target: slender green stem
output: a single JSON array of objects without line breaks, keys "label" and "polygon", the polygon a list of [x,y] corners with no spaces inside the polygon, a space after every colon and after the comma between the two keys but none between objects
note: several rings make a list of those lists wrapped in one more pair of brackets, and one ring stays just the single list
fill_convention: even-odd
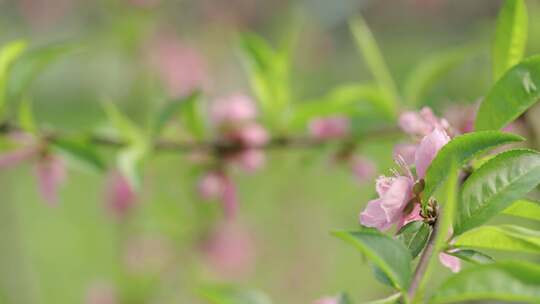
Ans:
[{"label": "slender green stem", "polygon": [[426,246],[421,255],[413,276],[410,286],[408,290],[408,299],[414,299],[423,279],[432,256],[434,254],[436,242],[435,241],[437,238],[439,231],[439,222],[437,219],[433,225],[433,229],[429,238]]}]

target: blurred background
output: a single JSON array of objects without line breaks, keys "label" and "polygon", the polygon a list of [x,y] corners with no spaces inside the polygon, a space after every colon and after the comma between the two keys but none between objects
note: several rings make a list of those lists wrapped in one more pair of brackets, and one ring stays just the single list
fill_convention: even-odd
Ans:
[{"label": "blurred background", "polygon": [[[234,224],[223,222],[219,204],[199,200],[195,190],[200,170],[185,153],[154,154],[146,167],[143,186],[129,215],[120,219],[109,213],[106,204],[108,176],[69,169],[69,178],[61,190],[58,206],[51,208],[39,197],[31,163],[0,171],[0,303],[82,303],[103,304],[126,303],[207,303],[200,294],[210,286],[232,286],[263,291],[278,304],[310,303],[315,299],[347,290],[356,302],[387,296],[391,291],[372,277],[370,268],[356,251],[330,235],[332,229],[354,229],[358,224],[358,214],[374,195],[374,177],[360,181],[344,166],[331,161],[336,148],[329,145],[314,149],[273,150],[269,152],[266,167],[252,174],[234,173],[240,196],[239,215]],[[428,55],[459,45],[475,44],[482,50],[448,74],[425,100],[440,113],[450,103],[473,103],[485,94],[491,82],[488,53],[500,0],[296,0],[196,0],[189,1],[159,0],[0,0],[0,45],[21,37],[35,47],[52,44],[77,43],[76,50],[57,60],[42,72],[29,90],[39,125],[73,132],[97,130],[107,122],[100,104],[105,100],[112,101],[133,120],[142,125],[148,121],[149,115],[169,100],[185,94],[195,88],[202,89],[206,101],[234,93],[252,94],[238,52],[238,34],[244,32],[256,32],[274,45],[293,30],[297,36],[293,51],[291,85],[294,102],[318,98],[339,84],[371,80],[370,73],[355,47],[348,25],[350,19],[362,14],[374,33],[398,86],[413,68]],[[387,173],[392,164],[392,147],[399,136],[361,145],[361,153],[375,162],[378,172]],[[529,41],[527,54],[540,53],[540,14],[538,2],[529,1]],[[102,149],[103,156],[113,160],[113,149]],[[441,267],[441,276],[449,273]]]}]

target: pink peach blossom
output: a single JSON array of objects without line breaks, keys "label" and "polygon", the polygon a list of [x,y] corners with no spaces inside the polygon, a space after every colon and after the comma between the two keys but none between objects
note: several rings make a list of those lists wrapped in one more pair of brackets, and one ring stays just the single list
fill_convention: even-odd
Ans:
[{"label": "pink peach blossom", "polygon": [[38,154],[38,149],[32,145],[27,147],[23,147],[12,151],[6,152],[0,155],[0,169],[6,169],[18,165],[23,162],[30,159]]},{"label": "pink peach blossom", "polygon": [[51,155],[46,155],[41,158],[36,165],[35,169],[36,175],[38,179],[39,189],[43,198],[51,204],[56,204],[58,200],[58,189],[64,181],[66,177],[66,171],[63,159],[61,159]]},{"label": "pink peach blossom", "polygon": [[137,198],[137,194],[131,186],[127,179],[117,171],[113,171],[108,178],[106,190],[105,199],[106,208],[110,213],[118,218],[123,218],[135,205]]},{"label": "pink peach blossom", "polygon": [[461,261],[456,257],[452,255],[443,252],[439,252],[439,259],[442,265],[448,268],[453,272],[456,273],[460,271],[461,267]]},{"label": "pink peach blossom", "polygon": [[371,179],[375,175],[376,171],[376,166],[374,162],[367,158],[362,156],[354,156],[352,160],[352,165],[351,165],[353,173],[360,182],[364,182]]},{"label": "pink peach blossom", "polygon": [[215,100],[211,107],[211,116],[212,120],[216,125],[229,124],[236,124],[245,121],[255,120],[257,113],[257,109],[251,98],[245,95],[240,94],[237,94]]},{"label": "pink peach blossom", "polygon": [[422,179],[425,174],[427,169],[439,151],[444,145],[450,141],[449,137],[444,130],[436,129],[428,135],[423,138],[415,154],[416,174],[417,172],[418,179]]},{"label": "pink peach blossom", "polygon": [[207,264],[213,271],[222,276],[228,278],[235,278],[242,277],[250,273],[253,269],[256,257],[256,249],[253,238],[247,229],[238,223],[228,221],[218,225],[212,232],[208,239],[203,243],[202,247],[203,255]]},{"label": "pink peach blossom", "polygon": [[84,304],[115,304],[119,303],[116,292],[113,286],[109,284],[103,283],[95,284],[88,289],[86,294]]},{"label": "pink peach blossom", "polygon": [[444,119],[440,119],[434,114],[430,108],[424,106],[419,112],[409,111],[402,113],[399,118],[399,126],[405,133],[416,136],[422,137],[427,135],[437,128],[444,130],[448,128],[449,126],[448,122]]},{"label": "pink peach blossom", "polygon": [[258,149],[246,149],[234,155],[234,160],[244,171],[249,172],[253,172],[263,167],[266,161],[265,155],[263,151]]},{"label": "pink peach blossom", "polygon": [[336,139],[341,138],[349,134],[350,128],[350,122],[348,118],[339,116],[333,116],[335,117],[316,118],[312,120],[309,124],[309,129],[311,136],[317,139]]},{"label": "pink peach blossom", "polygon": [[216,199],[221,197],[223,193],[224,183],[224,178],[222,173],[213,171],[208,173],[202,177],[199,181],[198,186],[198,192],[201,197],[206,200],[211,200]]},{"label": "pink peach blossom", "polygon": [[396,144],[394,147],[393,153],[394,159],[402,158],[403,159],[405,163],[409,165],[414,164],[416,151],[417,149],[417,145],[415,144]]},{"label": "pink peach blossom", "polygon": [[324,297],[319,299],[312,303],[315,304],[339,304],[339,299],[336,297]]},{"label": "pink peach blossom", "polygon": [[[166,33],[161,33],[155,38],[151,39],[147,45],[146,50],[146,54],[150,64],[157,72],[171,96],[174,97],[184,96],[198,89],[203,89],[207,87],[208,83],[207,63],[200,52],[179,39],[174,34]],[[141,3],[142,1],[136,1]]]},{"label": "pink peach blossom", "polygon": [[380,179],[385,185],[378,188],[382,194],[378,199],[372,200],[369,202],[366,208],[360,215],[360,223],[369,227],[374,227],[382,231],[388,230],[392,224],[396,223],[401,217],[404,208],[412,197],[412,189],[413,181],[409,177],[399,176],[391,180],[387,179]]},{"label": "pink peach blossom", "polygon": [[255,123],[251,123],[243,126],[238,132],[238,136],[244,145],[251,147],[259,147],[267,143],[269,139],[269,136],[265,128],[259,124]]}]

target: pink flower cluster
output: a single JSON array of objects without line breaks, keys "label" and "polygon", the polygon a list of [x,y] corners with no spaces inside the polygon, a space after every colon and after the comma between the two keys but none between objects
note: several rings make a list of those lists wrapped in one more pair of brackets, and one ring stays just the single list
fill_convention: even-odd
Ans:
[{"label": "pink flower cluster", "polygon": [[[330,140],[342,139],[351,134],[351,124],[349,118],[342,116],[330,116],[328,117],[319,117],[311,120],[308,127],[310,135],[312,138],[323,141]],[[359,182],[364,182],[371,179],[374,175],[376,170],[376,166],[374,162],[364,156],[358,155],[352,155],[351,151],[343,151],[346,153],[341,153],[336,157],[338,161],[343,161],[348,163],[353,174]]]},{"label": "pink flower cluster", "polygon": [[217,99],[211,106],[210,116],[219,136],[219,140],[226,148],[219,152],[220,164],[201,178],[197,189],[203,199],[219,199],[223,204],[226,216],[231,217],[235,215],[238,206],[236,190],[231,178],[227,175],[225,165],[230,164],[237,166],[248,172],[252,172],[262,167],[265,162],[265,155],[261,147],[268,142],[269,136],[265,128],[256,122],[257,114],[256,106],[248,96],[239,94]]},{"label": "pink flower cluster", "polygon": [[[385,176],[379,177],[376,182],[376,190],[379,197],[368,202],[366,209],[360,215],[360,224],[386,231],[396,223],[398,229],[409,222],[413,221],[424,220],[421,210],[419,196],[423,188],[423,179],[429,166],[439,150],[451,140],[446,131],[449,127],[447,120],[437,118],[429,108],[424,108],[419,112],[406,112],[401,115],[399,121],[400,128],[415,139],[417,143],[407,145],[407,152],[411,155],[403,155],[401,150],[395,150],[395,156],[401,170],[394,172],[394,176],[389,177]],[[460,262],[455,257],[445,254],[441,254],[441,260],[445,266],[451,266],[452,270],[459,269],[455,264]],[[415,174],[409,169],[409,165],[415,165]]]},{"label": "pink flower cluster", "polygon": [[37,179],[39,190],[43,199],[53,206],[58,202],[58,190],[65,180],[67,174],[64,161],[57,156],[52,154],[47,150],[45,145],[39,142],[31,135],[24,133],[13,133],[9,137],[19,146],[17,149],[7,152],[0,155],[0,168],[6,168],[17,165],[25,161],[33,161],[35,175]]},{"label": "pink flower cluster", "polygon": [[120,220],[124,218],[132,210],[136,203],[137,199],[137,194],[128,181],[119,171],[112,171],[107,179],[105,193],[105,209],[113,216]]}]

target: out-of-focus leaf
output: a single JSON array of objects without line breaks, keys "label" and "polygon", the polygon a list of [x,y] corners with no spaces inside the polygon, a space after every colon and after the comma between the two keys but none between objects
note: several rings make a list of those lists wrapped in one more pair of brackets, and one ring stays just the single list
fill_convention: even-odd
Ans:
[{"label": "out-of-focus leaf", "polygon": [[268,296],[260,291],[256,290],[233,288],[235,287],[205,287],[200,290],[199,293],[202,297],[208,301],[213,304],[271,304],[272,302]]},{"label": "out-of-focus leaf", "polygon": [[83,139],[56,139],[51,143],[57,153],[63,154],[64,158],[85,169],[89,169],[100,172],[105,170],[106,166],[105,163],[93,145],[92,145]]},{"label": "out-of-focus leaf", "polygon": [[526,5],[524,0],[505,0],[497,19],[495,35],[492,51],[493,73],[493,77],[496,82],[507,70],[516,64],[522,59],[525,49],[527,37],[527,25],[528,21]]},{"label": "out-of-focus leaf", "polygon": [[202,103],[200,98],[200,94],[195,93],[191,98],[186,99],[184,106],[180,113],[180,121],[183,126],[196,138],[200,139],[205,136],[207,127],[204,112],[203,114]]},{"label": "out-of-focus leaf", "polygon": [[411,264],[412,258],[406,247],[399,241],[394,240],[388,236],[381,233],[375,229],[363,228],[361,230],[355,231],[333,231],[334,235],[352,245],[368,258],[372,263],[383,271],[388,277],[396,288],[400,290],[406,290],[410,282],[412,273]]},{"label": "out-of-focus leaf", "polygon": [[9,98],[15,101],[19,100],[35,79],[45,68],[56,60],[74,49],[74,45],[70,44],[62,43],[37,48],[29,50],[24,53],[14,62],[8,79],[7,88]]},{"label": "out-of-focus leaf", "polygon": [[447,254],[452,255],[468,262],[476,264],[486,264],[495,263],[494,259],[487,255],[478,251],[469,249],[462,249],[460,250],[447,252]]},{"label": "out-of-focus leaf", "polygon": [[253,90],[263,110],[263,114],[270,117],[271,123],[277,124],[277,120],[283,115],[290,105],[289,62],[288,52],[276,51],[263,39],[254,34],[246,33],[241,36],[240,43],[240,47],[244,56],[249,74],[249,79]]},{"label": "out-of-focus leaf", "polygon": [[352,304],[352,301],[347,293],[342,293],[338,295],[338,304]]},{"label": "out-of-focus leaf", "polygon": [[386,90],[392,98],[393,103],[392,108],[397,111],[400,98],[394,81],[389,71],[373,35],[363,18],[358,17],[350,23],[350,27],[356,43],[364,58],[364,60],[370,69],[377,82],[383,90]]},{"label": "out-of-focus leaf", "polygon": [[502,214],[530,219],[540,221],[540,203],[534,201],[526,200],[518,200],[513,202],[510,206],[502,211]]},{"label": "out-of-focus leaf", "polygon": [[30,133],[35,134],[37,131],[37,129],[33,113],[32,104],[30,100],[28,99],[23,99],[20,104],[19,107],[18,117],[19,125],[24,131]]},{"label": "out-of-focus leaf", "polygon": [[296,129],[303,129],[311,119],[318,117],[322,117],[334,115],[353,116],[374,115],[379,116],[383,119],[391,119],[395,117],[395,110],[391,105],[391,98],[377,86],[364,84],[354,84],[341,86],[334,89],[324,97],[318,100],[296,104],[294,106],[290,123],[291,128]]},{"label": "out-of-focus leaf", "polygon": [[366,302],[366,304],[391,304],[398,303],[401,297],[401,293],[396,293],[386,298],[372,301]]},{"label": "out-of-focus leaf", "polygon": [[457,247],[467,247],[513,251],[525,252],[540,254],[540,232],[517,226],[507,225],[503,225],[501,226],[482,226],[468,231],[457,237],[454,244]]},{"label": "out-of-focus leaf", "polygon": [[404,96],[407,102],[413,106],[421,104],[425,96],[433,86],[438,81],[454,68],[461,64],[475,52],[473,48],[469,47],[460,47],[441,53],[429,57],[421,61],[416,67],[408,76],[405,82],[404,89]]},{"label": "out-of-focus leaf", "polygon": [[512,302],[529,303],[540,303],[540,266],[528,262],[518,261],[511,261],[484,265],[477,265],[466,269],[457,274],[452,276],[445,281],[441,286],[436,289],[434,294],[429,303],[453,303],[480,300],[496,300]]},{"label": "out-of-focus leaf", "polygon": [[476,130],[491,130],[500,129],[517,118],[540,99],[540,55],[536,55],[528,58],[508,70],[494,85],[490,90],[481,104],[478,111],[475,124]]},{"label": "out-of-focus leaf", "polygon": [[146,157],[150,150],[150,146],[148,138],[144,132],[122,113],[119,111],[113,103],[104,103],[104,109],[110,121],[126,142],[127,146],[118,152],[117,160],[119,169],[123,175],[127,178],[132,187],[136,189],[140,187],[142,180],[142,168]]},{"label": "out-of-focus leaf", "polygon": [[154,137],[158,137],[161,133],[166,124],[174,117],[180,115],[183,119],[186,126],[193,132],[193,129],[197,129],[200,134],[199,125],[200,124],[197,120],[201,118],[196,116],[195,117],[194,109],[195,105],[194,104],[199,102],[200,92],[197,91],[191,94],[172,101],[168,103],[159,111],[154,120],[152,124],[152,128],[151,132]]},{"label": "out-of-focus leaf", "polygon": [[409,250],[414,259],[422,250],[425,246],[430,234],[431,229],[429,225],[422,221],[414,221],[409,223],[404,226],[398,231],[396,239],[402,242]]},{"label": "out-of-focus leaf", "polygon": [[425,188],[423,201],[424,205],[447,175],[451,159],[455,159],[459,167],[462,166],[468,161],[479,154],[485,152],[489,149],[505,144],[522,141],[522,137],[512,134],[495,131],[486,131],[480,132],[468,133],[454,138],[441,149],[427,170],[425,177]]},{"label": "out-of-focus leaf", "polygon": [[492,217],[506,208],[514,201],[522,197],[540,183],[540,153],[531,150],[517,149],[501,153],[487,162],[481,167],[470,175],[463,185],[458,217],[457,218],[455,229],[455,234],[459,234],[484,223]]},{"label": "out-of-focus leaf", "polygon": [[0,49],[0,116],[4,115],[4,109],[6,101],[8,73],[14,61],[23,53],[27,46],[26,42],[21,40],[17,40],[7,44]]}]

